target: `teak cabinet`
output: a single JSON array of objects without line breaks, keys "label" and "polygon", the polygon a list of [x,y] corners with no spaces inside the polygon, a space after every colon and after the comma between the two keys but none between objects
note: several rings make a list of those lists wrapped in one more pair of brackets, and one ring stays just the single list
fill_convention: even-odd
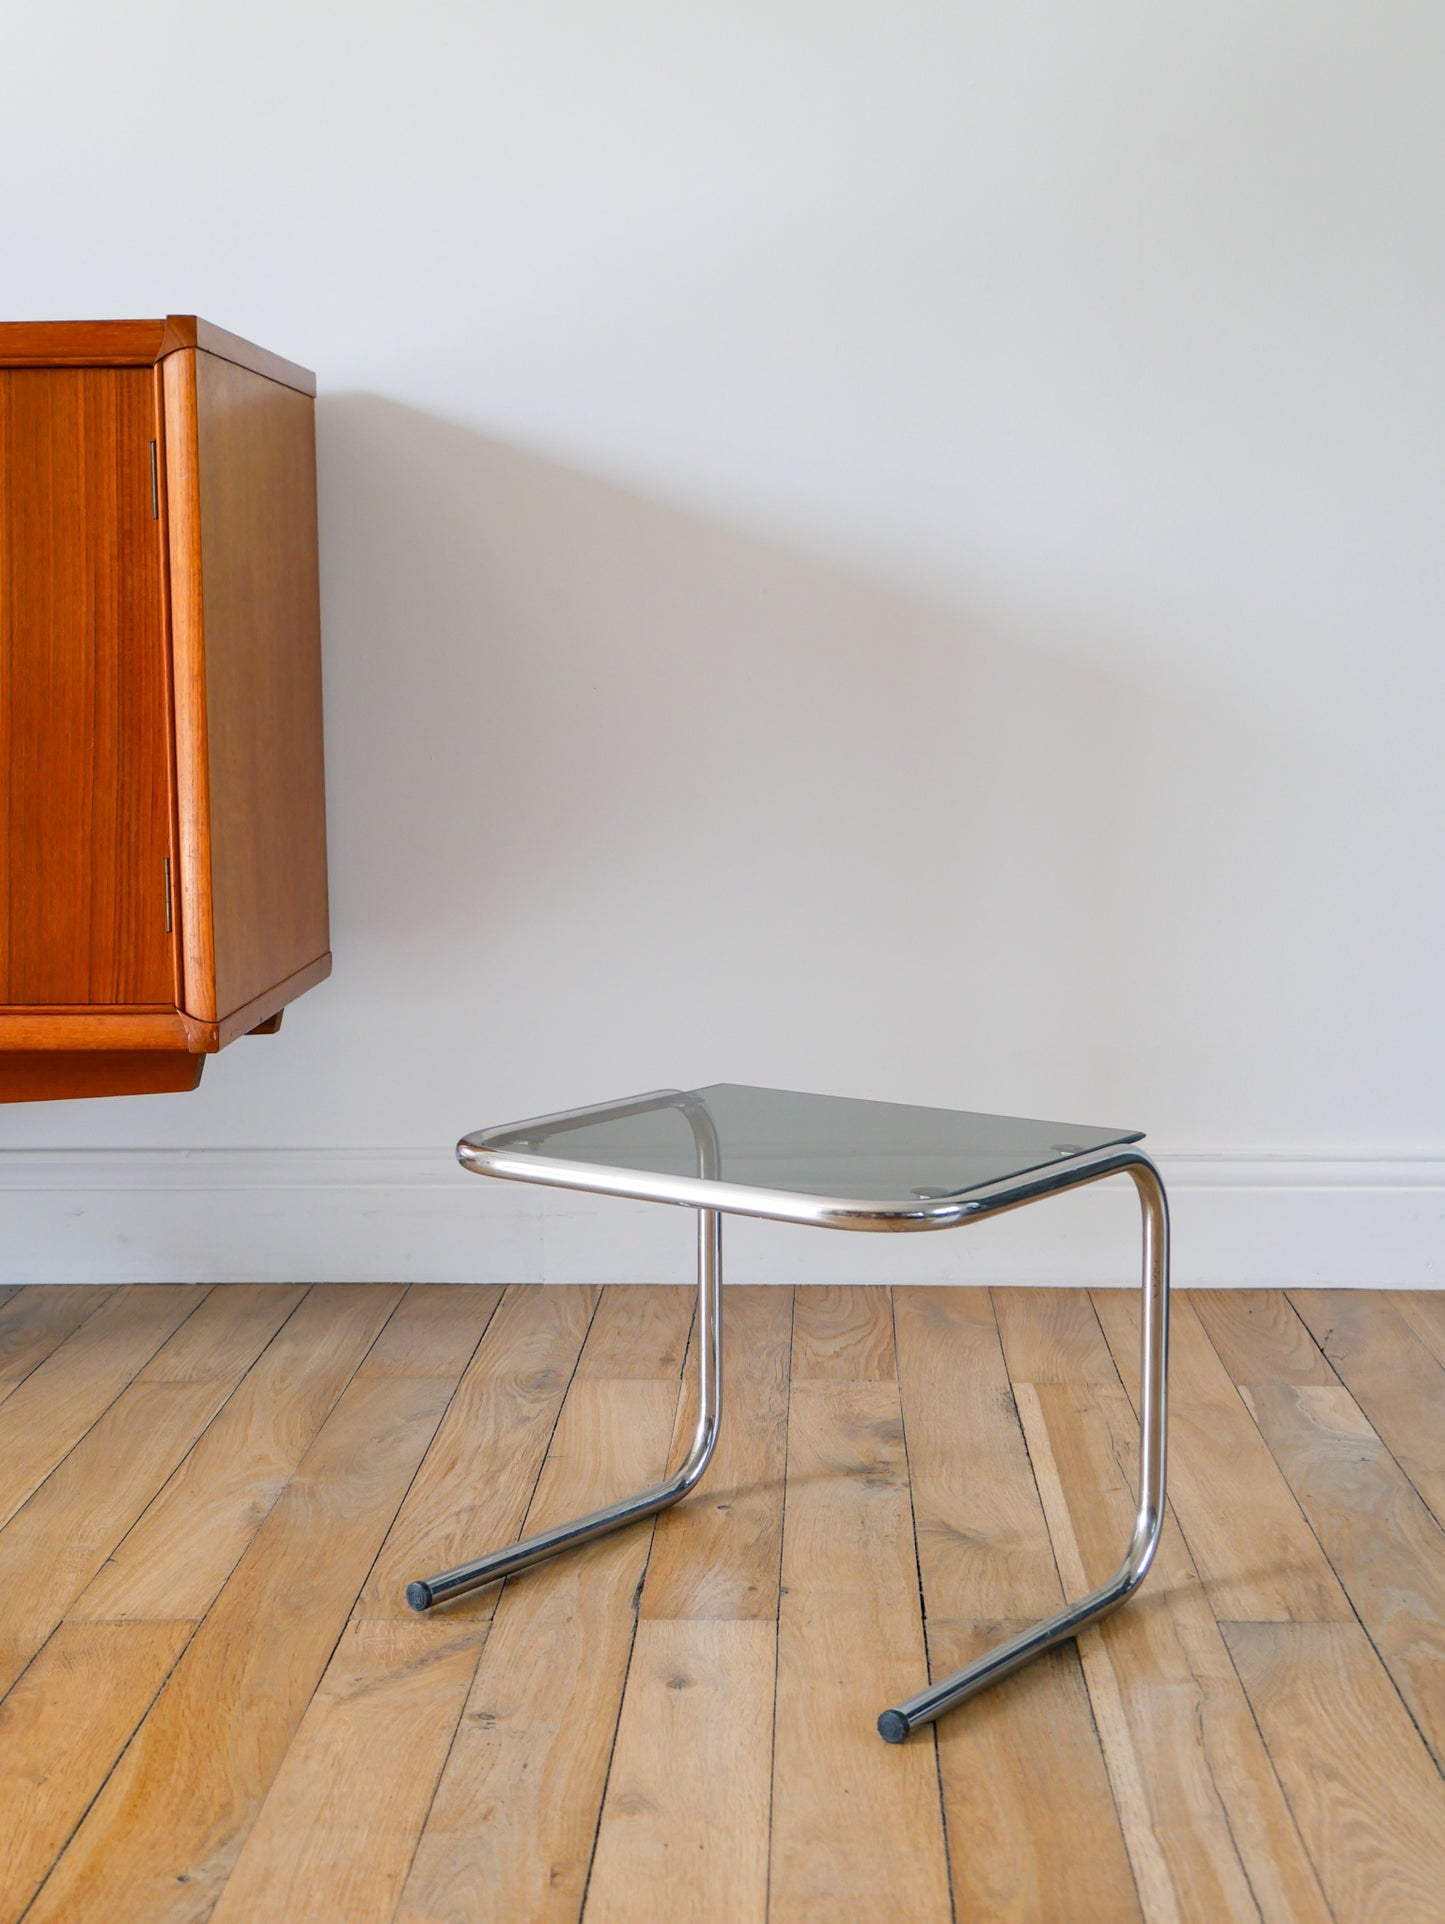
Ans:
[{"label": "teak cabinet", "polygon": [[322,747],[313,378],[307,371],[190,316],[161,321],[0,324],[0,1101],[193,1089],[206,1057],[242,1034],[278,1025],[281,1008],[330,972]]}]

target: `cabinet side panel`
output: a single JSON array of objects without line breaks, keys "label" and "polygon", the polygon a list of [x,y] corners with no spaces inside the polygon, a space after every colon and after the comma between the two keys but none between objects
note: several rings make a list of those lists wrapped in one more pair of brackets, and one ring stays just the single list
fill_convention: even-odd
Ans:
[{"label": "cabinet side panel", "polygon": [[206,654],[202,584],[201,526],[197,440],[196,352],[189,350],[171,353],[162,364],[165,457],[163,475],[168,557],[174,716],[180,938],[182,957],[183,1007],[192,1015],[211,1022],[216,1016],[206,689]]},{"label": "cabinet side panel", "polygon": [[211,892],[215,965],[215,1015],[221,1019],[326,955],[329,947],[325,833],[314,418],[312,398],[219,357],[198,350],[195,359],[210,815]]},{"label": "cabinet side panel", "polygon": [[173,993],[172,938],[167,929],[164,864],[170,853],[167,675],[162,614],[160,530],[153,511],[151,445],[158,431],[149,369],[87,368],[0,371],[0,827],[0,1005],[116,1005],[169,1003]]}]

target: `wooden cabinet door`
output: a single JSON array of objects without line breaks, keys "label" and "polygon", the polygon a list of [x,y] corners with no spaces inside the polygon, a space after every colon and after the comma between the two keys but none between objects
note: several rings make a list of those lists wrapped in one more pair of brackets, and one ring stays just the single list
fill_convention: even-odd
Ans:
[{"label": "wooden cabinet door", "polygon": [[170,857],[170,734],[160,524],[156,516],[152,444],[159,440],[156,375],[147,367],[0,370],[0,771],[0,1007],[174,1005],[176,982],[165,865]]}]

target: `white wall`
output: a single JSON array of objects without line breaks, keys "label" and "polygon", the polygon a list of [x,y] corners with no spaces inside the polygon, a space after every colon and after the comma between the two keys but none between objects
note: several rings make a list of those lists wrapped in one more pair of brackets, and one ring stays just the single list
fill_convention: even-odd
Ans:
[{"label": "white wall", "polygon": [[[988,5],[731,0],[731,4],[262,1],[240,16],[164,0],[14,10],[0,70],[0,313],[15,318],[198,312],[318,369],[335,978],[292,1010],[279,1040],[241,1042],[209,1065],[198,1095],[0,1110],[7,1276],[672,1274],[688,1243],[621,1205],[572,1214],[448,1170],[462,1128],[658,1084],[723,1078],[1144,1125],[1178,1185],[1181,1280],[1445,1281],[1445,1023],[1441,1023],[1445,340],[1445,15],[1429,0]],[[1126,1219],[1101,1202],[1073,1246],[1040,1211],[966,1238],[739,1237],[742,1273],[1127,1274]]]}]

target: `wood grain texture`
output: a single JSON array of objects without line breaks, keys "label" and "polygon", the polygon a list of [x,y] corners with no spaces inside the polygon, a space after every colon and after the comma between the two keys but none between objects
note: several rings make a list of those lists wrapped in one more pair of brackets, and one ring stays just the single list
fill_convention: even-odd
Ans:
[{"label": "wood grain texture", "polygon": [[0,1705],[0,1920],[18,1919],[152,1702],[190,1634],[189,1626],[174,1624],[63,1625]]},{"label": "wood grain texture", "polygon": [[1386,1298],[1418,1338],[1440,1362],[1445,1363],[1445,1291],[1394,1291],[1387,1293]]},{"label": "wood grain texture", "polygon": [[923,1594],[930,1619],[1040,1618],[1063,1602],[1054,1557],[1007,1374],[988,1290],[941,1288],[894,1291],[899,1376]]},{"label": "wood grain texture", "polygon": [[188,1315],[200,1306],[208,1292],[192,1285],[138,1286],[116,1292],[40,1365],[0,1407],[0,1526],[8,1521]]},{"label": "wood grain texture", "polygon": [[0,367],[149,367],[178,350],[198,347],[314,397],[316,380],[313,372],[198,317],[172,315],[163,319],[94,321],[0,322]]},{"label": "wood grain texture", "polygon": [[765,1924],[768,1907],[768,1869],[776,1625],[765,1620],[647,1621],[638,1626],[586,1898],[585,1924],[634,1924],[642,1890],[649,1913],[675,1924]]},{"label": "wood grain texture", "polygon": [[1233,1381],[1240,1386],[1256,1383],[1306,1383],[1333,1385],[1339,1380],[1282,1290],[1203,1290],[1189,1293],[1192,1308],[1211,1339]]},{"label": "wood grain texture", "polygon": [[360,1376],[394,1378],[432,1376],[459,1377],[472,1357],[505,1292],[500,1287],[477,1285],[432,1285],[410,1287],[359,1365]]},{"label": "wood grain texture", "polygon": [[[1122,1924],[1141,1915],[1123,1834],[1077,1651],[1067,1645],[976,1700],[966,1715],[946,1717],[936,1728],[956,1913],[961,1918],[1043,1924],[1043,1920],[1068,1919],[1070,1924]],[[960,1668],[1035,1619],[955,1624],[929,1616],[928,1637],[931,1676],[940,1678]]]},{"label": "wood grain texture", "polygon": [[[492,1629],[396,1915],[398,1924],[507,1924],[521,1916],[540,1924],[579,1918],[635,1628],[634,1600],[646,1565],[652,1525],[649,1520],[509,1581],[498,1603]],[[525,1526],[540,1529],[660,1477],[677,1400],[677,1382],[595,1378],[573,1382]]]},{"label": "wood grain texture", "polygon": [[[197,1013],[223,1019],[329,954],[317,557],[314,406],[308,396],[199,349],[194,353],[195,457],[208,793],[209,858],[214,959],[214,1007],[186,1004]],[[182,604],[173,584],[173,627],[179,656]],[[181,478],[172,473],[169,498],[174,505]],[[183,860],[183,888],[192,866]],[[189,578],[194,557],[181,565]]]},{"label": "wood grain texture", "polygon": [[104,1413],[0,1532],[0,1589],[8,1598],[0,1623],[0,1693],[7,1689],[54,1629],[212,1417],[299,1298],[300,1289],[240,1287],[234,1306],[229,1292],[213,1292]]},{"label": "wood grain texture", "polygon": [[161,355],[167,325],[163,319],[140,320],[0,322],[0,367],[151,367]]},{"label": "wood grain texture", "polygon": [[[1327,1922],[1329,1913],[1203,1591],[1176,1528],[1166,1526],[1149,1591],[1078,1638],[1077,1642],[1145,1917],[1212,1924],[1220,1918]],[[1137,1424],[1122,1388],[1101,1383],[1017,1386],[1019,1405],[1065,1587],[1075,1596],[1113,1572],[1128,1536],[1134,1506],[1128,1471],[1137,1453]]]},{"label": "wood grain texture", "polygon": [[818,1286],[799,1293],[796,1299],[792,1372],[795,1380],[896,1380],[890,1293],[883,1287],[838,1288]]},{"label": "wood grain texture", "polygon": [[0,1402],[90,1315],[100,1308],[112,1292],[109,1288],[78,1286],[31,1286],[14,1289],[0,1305]]},{"label": "wood grain texture", "polygon": [[672,1378],[679,1376],[688,1346],[697,1292],[686,1286],[612,1286],[602,1292],[577,1369],[579,1379],[609,1378],[618,1380]]},{"label": "wood grain texture", "polygon": [[1394,1297],[1379,1298],[1372,1292],[1329,1290],[1291,1291],[1293,1306],[1377,1434],[1441,1524],[1445,1518],[1445,1365],[1417,1335]]},{"label": "wood grain texture", "polygon": [[[1216,1617],[1229,1620],[1276,1621],[1348,1620],[1354,1617],[1350,1602],[1266,1443],[1187,1299],[1174,1307],[1170,1336],[1171,1502]],[[1140,1302],[1134,1292],[1102,1291],[1096,1295],[1096,1309],[1136,1412],[1139,1392]],[[1229,1503],[1219,1501],[1222,1487],[1232,1493]]]},{"label": "wood grain texture", "polygon": [[947,1921],[951,1908],[933,1733],[927,1729],[902,1747],[881,1744],[875,1726],[879,1712],[922,1687],[926,1674],[901,1416],[896,1384],[871,1381],[794,1381],[791,1394],[776,1706],[770,1888],[776,1914],[789,1919]]},{"label": "wood grain texture", "polygon": [[[584,1287],[509,1288],[456,1392],[439,1432],[370,1576],[357,1608],[362,1618],[409,1620],[405,1594],[408,1583],[515,1540],[522,1528],[572,1375],[597,1306],[599,1292]],[[451,1618],[489,1619],[500,1592],[494,1585],[447,1606]]]},{"label": "wood grain texture", "polygon": [[200,1619],[259,1530],[401,1296],[401,1289],[371,1285],[326,1285],[311,1289],[174,1474],[163,1484],[137,1522],[69,1611],[79,1619]]},{"label": "wood grain texture", "polygon": [[[712,1463],[697,1491],[659,1517],[641,1603],[642,1619],[777,1619],[779,1594],[793,1290],[779,1286],[738,1287],[726,1290],[723,1337],[724,1420]],[[669,1458],[672,1465],[682,1460],[694,1434],[698,1406],[694,1330]]]},{"label": "wood grain texture", "polygon": [[138,1051],[109,1050],[10,1052],[0,1043],[0,1103],[86,1099],[127,1095],[188,1092],[198,1087],[206,1058],[177,1049]]},{"label": "wood grain texture", "polygon": [[[1010,1378],[1038,1386],[1065,1383],[1094,1382],[1111,1386],[1118,1381],[1114,1360],[1087,1291],[1062,1288],[995,1288],[991,1293]],[[1135,1296],[1135,1291],[1099,1292],[1101,1299],[1112,1294]]]},{"label": "wood grain texture", "polygon": [[142,370],[87,368],[0,371],[0,767],[0,1005],[163,1003],[174,993],[173,937],[167,933],[163,859],[170,855],[168,676],[162,615],[160,524],[152,514],[150,450],[159,433],[151,376]]},{"label": "wood grain texture", "polygon": [[[39,1428],[41,1480],[0,1533],[0,1650],[10,1652],[0,1713],[0,1924],[40,1886],[27,1915],[41,1924],[421,1920],[735,1918],[1091,1920],[1424,1920],[1442,1881],[1442,1777],[1424,1738],[1439,1728],[1445,1534],[1284,1297],[1256,1316],[1177,1292],[1173,1480],[1188,1537],[1172,1513],[1147,1587],[1123,1610],[897,1748],[878,1741],[876,1713],[1114,1568],[1133,1517],[1135,1309],[1124,1295],[1100,1304],[1128,1389],[1108,1374],[1083,1306],[1051,1303],[1013,1325],[1016,1355],[1062,1381],[1009,1380],[989,1296],[977,1290],[898,1290],[892,1301],[898,1379],[790,1376],[791,1290],[726,1291],[724,1441],[691,1502],[432,1617],[391,1616],[417,1543],[457,1534],[473,1550],[651,1482],[690,1434],[696,1390],[681,1351],[691,1291],[496,1290],[421,1286],[193,1290],[0,1291],[0,1471],[25,1462]],[[1357,1613],[1327,1621],[1217,1622],[1210,1597],[1268,1611],[1305,1602],[1281,1472]],[[798,1344],[827,1368],[878,1367],[877,1301],[828,1294]],[[1388,1296],[1352,1302],[1349,1353],[1412,1356],[1445,1298]],[[1416,1358],[1398,1372],[1402,1402],[1433,1381]],[[1213,1476],[1227,1532],[1198,1521]]]},{"label": "wood grain texture", "polygon": [[285,1007],[331,974],[332,961],[330,952],[267,988],[239,1008],[219,1020],[216,1025],[217,1045],[223,1047],[246,1034],[275,1034],[279,1032]]},{"label": "wood grain texture", "polygon": [[212,1052],[266,1021],[329,973],[312,375],[191,315],[163,322],[0,324],[0,814],[0,1103],[192,1090],[202,1071],[189,1057]]},{"label": "wood grain texture", "polygon": [[288,1924],[389,1924],[488,1632],[486,1625],[441,1620],[354,1623],[345,1631],[212,1915],[212,1924],[253,1924],[262,1919],[285,1919]]},{"label": "wood grain texture", "polygon": [[196,351],[183,349],[168,356],[163,365],[163,455],[160,478],[167,551],[166,593],[170,617],[175,800],[177,824],[175,877],[181,957],[182,1007],[198,1019],[214,1023],[217,1017],[211,835],[211,787],[207,709]]},{"label": "wood grain texture", "polygon": [[214,1025],[202,1023],[178,1009],[157,1007],[89,1008],[82,1011],[55,1007],[13,1008],[0,1009],[0,1047],[5,1053],[55,1049],[70,1052],[162,1052],[182,1050],[215,1050]]},{"label": "wood grain texture", "polygon": [[1445,1764],[1445,1533],[1344,1387],[1257,1384],[1244,1393],[1266,1439],[1437,1762]]},{"label": "wood grain texture", "polygon": [[1445,1786],[1424,1755],[1404,1710],[1359,1627],[1345,1624],[1225,1624],[1224,1635],[1339,1924],[1415,1924],[1439,1916],[1445,1883]]},{"label": "wood grain texture", "polygon": [[277,354],[198,317],[172,315],[167,318],[158,352],[160,358],[182,349],[198,348],[213,356],[287,386],[308,397],[316,395],[316,378],[313,372]]},{"label": "wood grain texture", "polygon": [[451,1386],[443,1379],[371,1378],[351,1384],[185,1651],[150,1714],[46,1881],[29,1916],[33,1924],[70,1924],[103,1902],[111,1924],[187,1924],[209,1917],[347,1619],[350,1605],[443,1411]]}]

